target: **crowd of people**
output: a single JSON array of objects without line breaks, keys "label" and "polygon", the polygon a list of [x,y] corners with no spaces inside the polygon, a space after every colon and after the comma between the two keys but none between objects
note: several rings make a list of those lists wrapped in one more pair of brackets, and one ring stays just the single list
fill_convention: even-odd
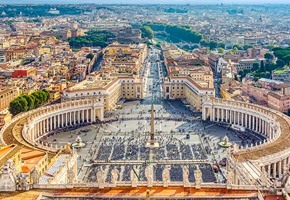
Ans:
[{"label": "crowd of people", "polygon": [[[260,134],[254,132],[254,131],[246,129],[245,131],[241,131],[232,129],[233,130],[233,134],[241,140],[241,145],[243,146],[247,146],[245,145],[252,146],[250,145],[256,146],[258,142],[262,141],[267,138],[266,137]],[[223,127],[227,129],[231,129],[229,124],[218,123],[218,125]]]}]

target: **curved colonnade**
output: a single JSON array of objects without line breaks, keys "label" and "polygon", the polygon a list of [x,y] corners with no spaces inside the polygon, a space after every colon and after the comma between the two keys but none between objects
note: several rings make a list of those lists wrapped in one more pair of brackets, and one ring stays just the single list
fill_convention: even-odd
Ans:
[{"label": "curved colonnade", "polygon": [[[217,122],[237,125],[264,135],[268,139],[262,144],[241,149],[234,148],[233,155],[238,162],[249,161],[258,161],[261,171],[265,170],[269,176],[276,177],[281,176],[286,169],[290,166],[290,149],[288,145],[290,142],[290,120],[288,116],[275,110],[257,105],[246,103],[220,99],[205,99],[202,108],[202,119]],[[104,117],[104,109],[101,102],[95,100],[83,99],[85,100],[72,101],[48,106],[36,109],[16,116],[0,130],[0,136],[1,142],[5,145],[15,143],[15,139],[20,143],[26,142],[24,145],[50,151],[55,152],[59,149],[57,146],[45,145],[39,139],[54,130],[59,128],[70,127],[74,125],[86,123],[93,123],[98,120],[102,121]],[[13,139],[6,139],[9,137],[13,137]]]},{"label": "curved colonnade", "polygon": [[[52,146],[48,144],[43,144],[39,139],[47,134],[51,131],[60,128],[70,127],[74,125],[85,123],[93,123],[98,120],[102,121],[104,117],[104,110],[103,106],[101,102],[95,100],[85,99],[86,100],[81,100],[61,103],[47,106],[36,109],[16,116],[7,124],[1,129],[0,133],[1,141],[4,145],[8,145],[12,143],[15,139],[19,141],[17,142],[23,144],[23,140],[31,147],[38,147],[38,148],[50,151],[55,152],[59,149],[57,146]],[[10,139],[12,134],[13,139]]]},{"label": "curved colonnade", "polygon": [[206,99],[203,104],[202,111],[202,119],[217,122],[236,125],[247,128],[245,130],[250,130],[263,135],[268,139],[262,144],[245,148],[233,148],[233,155],[237,162],[252,161],[259,163],[261,171],[265,170],[268,174],[270,176],[274,177],[281,176],[285,170],[289,168],[290,162],[290,150],[289,146],[290,140],[290,118],[286,115],[275,110],[265,107],[248,103],[219,99]]}]

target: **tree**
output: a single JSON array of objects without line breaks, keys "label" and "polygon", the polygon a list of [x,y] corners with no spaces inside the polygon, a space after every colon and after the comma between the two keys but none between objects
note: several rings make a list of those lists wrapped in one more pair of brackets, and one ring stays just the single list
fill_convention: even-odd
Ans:
[{"label": "tree", "polygon": [[244,45],[243,48],[245,50],[252,48],[254,47],[251,45]]},{"label": "tree", "polygon": [[289,65],[290,61],[290,54],[289,54],[285,56],[284,55],[283,60],[286,64],[287,65]]},{"label": "tree", "polygon": [[242,47],[238,46],[240,45],[235,44],[234,46],[233,44],[233,49],[240,50],[242,50]]},{"label": "tree", "polygon": [[278,67],[284,67],[285,66],[285,62],[283,60],[279,59],[278,59],[276,63]]},{"label": "tree", "polygon": [[28,102],[26,100],[23,96],[20,96],[16,98],[10,102],[9,111],[12,115],[15,115],[19,113],[24,112],[28,110]]},{"label": "tree", "polygon": [[93,59],[94,55],[93,53],[88,53],[90,54],[87,54],[86,58],[90,59],[91,61]]},{"label": "tree", "polygon": [[45,101],[48,101],[50,98],[50,94],[46,89],[42,89],[44,90],[40,90],[45,94],[46,99],[45,97]]},{"label": "tree", "polygon": [[218,53],[223,54],[224,54],[224,49],[222,48],[218,48]]},{"label": "tree", "polygon": [[32,95],[34,98],[35,99],[34,104],[34,108],[36,108],[40,107],[42,103],[40,97],[39,99],[39,95],[36,93],[32,93]]},{"label": "tree", "polygon": [[266,70],[265,66],[264,61],[261,61],[260,71],[262,72],[266,72]]},{"label": "tree", "polygon": [[[279,59],[283,61],[284,61],[284,66],[286,62],[286,64],[289,64],[290,60],[290,47],[286,48],[275,48],[273,49],[274,53],[274,54],[278,59],[279,61]],[[282,64],[281,62],[280,64]]]},{"label": "tree", "polygon": [[209,45],[209,47],[211,50],[217,48],[217,42],[213,41],[210,41],[208,47]]},{"label": "tree", "polygon": [[142,38],[144,38],[153,39],[154,37],[154,32],[151,28],[150,26],[144,26],[140,29],[142,33]]},{"label": "tree", "polygon": [[56,37],[54,38],[58,39],[62,39],[64,37],[62,35],[58,34],[54,36]]},{"label": "tree", "polygon": [[37,108],[39,107],[44,103],[46,98],[46,94],[45,94],[40,91],[35,91],[37,92],[34,92],[30,95],[34,96],[35,100],[35,107],[33,108]]},{"label": "tree", "polygon": [[44,89],[42,90],[36,91],[29,95],[28,94],[24,94],[18,97],[11,101],[9,108],[10,113],[14,115],[23,112],[37,108],[45,103],[50,99],[50,95],[48,91]]},{"label": "tree", "polygon": [[164,32],[165,32],[169,40],[173,40],[177,42],[181,41],[185,42],[194,43],[198,43],[203,39],[203,35],[202,35],[198,32],[189,28],[190,27],[185,26],[181,26],[173,25],[158,23],[146,23],[142,25],[145,26],[149,26],[153,31]]},{"label": "tree", "polygon": [[253,71],[257,71],[259,69],[260,65],[259,63],[254,63],[252,69]]},{"label": "tree", "polygon": [[27,107],[28,105],[28,110],[32,110],[34,108],[34,104],[35,98],[31,95],[24,94],[23,96],[22,94],[23,99],[24,97],[28,104]]},{"label": "tree", "polygon": [[18,99],[19,103],[21,107],[21,110],[24,111],[28,111],[28,103],[24,97],[23,96],[19,96]]},{"label": "tree", "polygon": [[67,39],[71,47],[75,48],[79,48],[89,46],[95,46],[106,47],[109,43],[109,39],[111,39],[115,38],[115,35],[112,33],[111,32],[102,30],[103,31],[97,30],[92,30],[85,33],[88,35],[83,36],[79,36]]},{"label": "tree", "polygon": [[22,112],[21,107],[21,105],[18,99],[16,99],[10,102],[10,104],[9,109],[8,109],[11,114],[13,115],[20,114],[18,113]]},{"label": "tree", "polygon": [[220,43],[220,41],[217,45],[217,48],[221,48],[225,49],[225,45],[226,46],[224,43]]},{"label": "tree", "polygon": [[268,60],[273,60],[274,56],[272,54],[268,53],[267,52],[264,56],[265,59]]}]

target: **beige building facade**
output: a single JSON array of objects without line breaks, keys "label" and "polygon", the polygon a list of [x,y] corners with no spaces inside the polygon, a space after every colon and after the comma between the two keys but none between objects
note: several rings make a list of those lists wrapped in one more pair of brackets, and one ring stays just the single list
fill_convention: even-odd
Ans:
[{"label": "beige building facade", "polygon": [[[118,102],[122,99],[144,99],[144,84],[143,79],[136,78],[130,77],[117,77],[110,80],[102,80],[106,84],[104,87],[100,87],[102,81],[94,79],[92,79],[90,83],[90,78],[82,83],[83,84],[72,87],[64,91],[62,98],[62,101],[69,101],[83,99],[96,99],[102,103],[104,107],[105,111],[115,110],[118,106]],[[83,87],[84,84],[88,87]]]},{"label": "beige building facade", "polygon": [[0,93],[0,111],[2,111],[9,108],[9,105],[12,100],[20,95],[20,92],[18,88],[6,88],[8,89],[1,90]]},{"label": "beige building facade", "polygon": [[215,92],[214,88],[202,87],[189,77],[174,77],[176,78],[166,79],[165,80],[162,86],[162,94],[163,98],[168,99],[185,99],[187,102],[198,110],[201,110],[201,107],[203,102],[203,98],[208,97],[213,97],[215,96]]}]

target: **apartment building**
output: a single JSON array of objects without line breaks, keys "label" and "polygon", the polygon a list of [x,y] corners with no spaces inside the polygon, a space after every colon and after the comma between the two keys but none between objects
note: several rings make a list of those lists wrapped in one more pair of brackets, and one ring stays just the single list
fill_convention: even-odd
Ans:
[{"label": "apartment building", "polygon": [[189,54],[183,51],[172,45],[163,45],[162,50],[164,61],[168,73],[168,77],[165,77],[162,86],[162,92],[163,98],[170,99],[185,99],[189,104],[193,106],[200,111],[204,96],[215,96],[215,90],[213,84],[213,74],[212,69],[208,66],[199,66],[205,64],[199,58],[194,55]]},{"label": "apartment building", "polygon": [[162,94],[163,98],[170,99],[185,99],[187,102],[198,110],[200,110],[202,105],[203,99],[204,97],[215,96],[215,91],[213,87],[208,87],[208,84],[202,85],[199,84],[189,77],[183,76],[185,77],[179,77],[165,78],[164,82],[162,86]]},{"label": "apartment building", "polygon": [[290,69],[279,69],[281,70],[276,70],[272,72],[272,79],[274,80],[281,81],[290,82]]},{"label": "apartment building", "polygon": [[259,66],[261,65],[261,61],[265,59],[240,59],[237,63],[233,63],[238,72],[241,71],[247,70],[251,70],[253,67],[255,63],[259,64]]},{"label": "apartment building", "polygon": [[18,88],[6,88],[2,90],[0,90],[0,111],[2,111],[9,108],[9,105],[12,100],[20,95],[20,92]]},{"label": "apartment building", "polygon": [[138,76],[140,69],[144,63],[147,55],[147,46],[144,44],[137,44],[139,45],[113,43],[104,49],[103,58],[100,71],[95,72],[88,75],[85,80],[65,90],[62,96],[62,101],[67,101],[85,98],[92,98],[102,102],[106,111],[109,111],[118,108],[118,101],[123,98],[126,99],[140,99],[144,98],[145,81]]},{"label": "apartment building", "polygon": [[244,101],[248,101],[263,105],[284,113],[288,113],[290,109],[290,84],[279,81],[275,81],[270,79],[261,78],[257,82],[247,81],[242,83],[235,81],[231,81],[224,84],[220,86],[221,94],[222,98],[227,99],[236,99],[232,97],[241,96],[238,98]]},{"label": "apartment building", "polygon": [[114,109],[118,107],[118,101],[123,98],[126,99],[140,99],[144,98],[144,83],[142,78],[138,78],[135,76],[127,76],[113,77],[106,74],[94,73],[87,76],[87,79],[76,85],[65,90],[62,97],[62,101],[75,100],[85,98],[91,98],[96,99],[100,101],[104,104],[104,109],[108,111]]},{"label": "apartment building", "polygon": [[5,52],[5,57],[6,61],[16,60],[25,58],[31,56],[33,56],[37,51],[37,47],[34,45],[30,45],[28,46],[15,46],[8,48]]}]

